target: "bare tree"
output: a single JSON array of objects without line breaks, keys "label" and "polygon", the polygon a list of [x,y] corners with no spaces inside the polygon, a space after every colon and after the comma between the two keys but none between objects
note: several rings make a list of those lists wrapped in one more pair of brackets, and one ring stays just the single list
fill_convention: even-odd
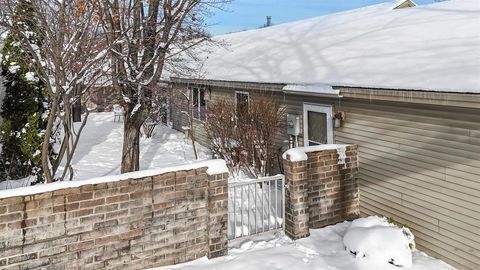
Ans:
[{"label": "bare tree", "polygon": [[[0,11],[0,26],[10,32],[16,32],[18,46],[28,54],[29,60],[35,63],[36,74],[45,84],[49,99],[48,120],[42,147],[42,166],[46,181],[50,182],[64,179],[69,170],[71,179],[73,175],[71,162],[82,131],[86,123],[88,112],[83,120],[78,126],[74,126],[72,119],[72,105],[76,103],[84,93],[95,86],[105,82],[105,63],[108,52],[105,47],[104,36],[98,15],[95,3],[85,0],[65,0],[61,1],[45,0],[1,0]],[[20,31],[13,20],[15,7],[22,1],[27,2],[34,11],[34,18],[28,18],[35,22],[40,32],[40,46],[29,41],[30,31]],[[54,147],[54,155],[51,155],[50,140],[58,140],[58,147]],[[58,173],[61,165],[65,168],[61,174]]]},{"label": "bare tree", "polygon": [[208,138],[211,140],[211,149],[216,156],[225,160],[230,171],[234,175],[238,175],[241,170],[251,177],[261,177],[271,174],[274,170],[274,161],[278,152],[274,149],[275,137],[283,126],[284,116],[285,112],[283,107],[273,98],[269,96],[253,96],[247,110],[243,111],[239,111],[236,107],[235,102],[226,100],[218,100],[209,104],[208,120],[205,126]]},{"label": "bare tree", "polygon": [[206,31],[204,18],[212,8],[219,8],[231,0],[150,0],[146,1],[136,0],[106,0],[99,1],[101,6],[100,15],[107,34],[107,40],[110,50],[112,77],[112,82],[115,88],[121,91],[125,112],[123,149],[121,171],[122,173],[139,170],[139,148],[140,128],[147,117],[152,107],[152,101],[150,97],[163,73],[168,68],[182,68],[185,58],[180,56],[192,55],[191,50],[198,45],[211,39]]}]

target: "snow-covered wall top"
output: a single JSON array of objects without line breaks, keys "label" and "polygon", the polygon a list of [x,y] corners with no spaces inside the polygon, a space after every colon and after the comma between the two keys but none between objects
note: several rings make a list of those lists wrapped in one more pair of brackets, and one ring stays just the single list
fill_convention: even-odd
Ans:
[{"label": "snow-covered wall top", "polygon": [[480,93],[480,0],[453,0],[433,4],[403,9],[394,10],[395,2],[384,3],[363,8],[265,28],[214,37],[216,40],[225,42],[227,46],[212,47],[203,65],[203,79],[252,82],[298,84],[327,84],[337,86],[350,86],[401,89],[430,90],[435,91]]},{"label": "snow-covered wall top", "polygon": [[282,158],[294,162],[304,161],[308,160],[307,153],[323,151],[330,150],[337,150],[341,164],[344,164],[345,155],[346,147],[349,145],[337,144],[324,144],[322,145],[311,146],[305,147],[301,147],[293,148],[288,150],[283,153]]},{"label": "snow-covered wall top", "polygon": [[210,160],[172,167],[141,171],[116,175],[102,177],[79,181],[67,181],[51,183],[6,190],[0,190],[0,199],[17,196],[24,196],[47,192],[67,188],[72,188],[92,184],[96,184],[105,183],[129,179],[134,179],[163,174],[170,172],[190,170],[207,167],[207,174],[212,175],[228,173],[228,169],[224,160]]}]

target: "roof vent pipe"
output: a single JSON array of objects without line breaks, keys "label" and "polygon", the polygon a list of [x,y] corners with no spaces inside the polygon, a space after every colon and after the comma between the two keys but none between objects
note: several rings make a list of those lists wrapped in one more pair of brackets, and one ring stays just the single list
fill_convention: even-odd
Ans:
[{"label": "roof vent pipe", "polygon": [[267,19],[267,23],[266,23],[265,27],[268,27],[272,26],[272,16],[267,16],[266,19]]}]

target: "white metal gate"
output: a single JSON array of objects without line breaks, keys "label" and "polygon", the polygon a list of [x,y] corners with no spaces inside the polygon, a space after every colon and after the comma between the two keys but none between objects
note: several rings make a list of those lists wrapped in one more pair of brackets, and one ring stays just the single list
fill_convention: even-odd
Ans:
[{"label": "white metal gate", "polygon": [[229,183],[228,200],[228,240],[260,234],[266,232],[284,229],[285,211],[285,189],[284,191],[285,182],[283,174],[274,176],[237,182]]}]

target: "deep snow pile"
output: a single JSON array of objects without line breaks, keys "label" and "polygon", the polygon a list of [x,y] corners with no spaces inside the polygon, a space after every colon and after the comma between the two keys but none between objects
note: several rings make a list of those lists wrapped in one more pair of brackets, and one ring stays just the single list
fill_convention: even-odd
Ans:
[{"label": "deep snow pile", "polygon": [[409,268],[412,266],[412,249],[415,247],[413,234],[406,228],[400,228],[395,225],[388,222],[386,218],[381,218],[374,216],[358,219],[352,222],[343,239],[343,242],[347,250],[356,255],[356,257],[372,261],[376,263],[391,263],[392,265],[401,266]]},{"label": "deep snow pile", "polygon": [[[79,144],[74,156],[73,165],[75,175],[73,180],[84,180],[96,177],[119,174],[120,170],[123,135],[123,122],[113,122],[113,112],[106,112],[104,113],[92,113],[89,118],[80,139]],[[142,170],[167,167],[189,163],[195,161],[194,154],[191,143],[182,133],[165,126],[160,125],[155,136],[149,139],[142,138],[140,145],[140,166]],[[30,179],[25,179],[21,180],[7,181],[0,182],[0,189],[8,189],[25,186],[28,186]],[[199,155],[199,160],[204,160],[209,158],[209,150],[197,144],[197,148]]]},{"label": "deep snow pile", "polygon": [[[183,264],[158,268],[157,270],[177,269],[186,270],[265,270],[269,269],[284,270],[395,270],[403,269],[386,262],[381,262],[359,259],[346,250],[342,241],[352,222],[345,222],[315,230],[310,230],[310,237],[294,241],[280,235],[270,241],[248,242],[241,244],[239,248],[231,248],[228,256],[209,260],[205,258]],[[412,253],[413,262],[410,270],[453,270],[456,269],[443,262],[418,251]],[[389,239],[381,239],[385,242],[389,242]]]}]

